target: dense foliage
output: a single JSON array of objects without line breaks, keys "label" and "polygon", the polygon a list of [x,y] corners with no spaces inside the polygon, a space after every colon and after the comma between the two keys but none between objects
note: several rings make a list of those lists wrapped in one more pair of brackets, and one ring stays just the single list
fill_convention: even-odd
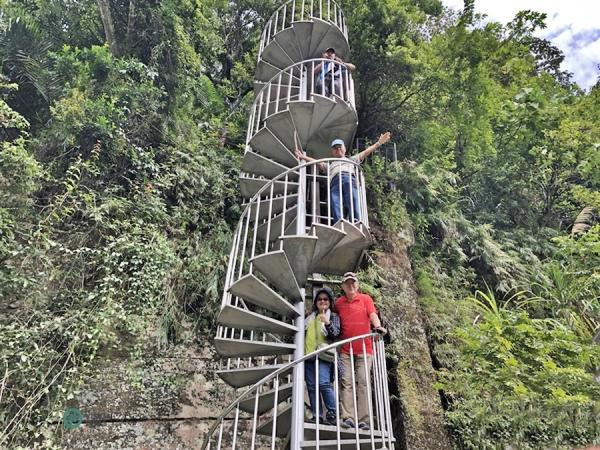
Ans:
[{"label": "dense foliage", "polygon": [[[0,447],[56,445],[62,410],[103,351],[137,337],[131,356],[140,359],[145,341],[163,345],[191,341],[211,327],[218,302],[232,229],[239,214],[236,180],[249,105],[258,38],[263,23],[278,2],[267,0],[221,1],[170,0],[146,2],[107,0],[69,2],[14,0],[3,2],[0,14],[0,135],[0,424]],[[385,129],[392,130],[402,162],[386,168],[378,161],[369,170],[371,212],[387,233],[411,231],[415,238],[412,257],[442,391],[447,403],[447,421],[457,448],[544,447],[567,448],[600,440],[597,423],[599,394],[593,371],[600,365],[599,346],[591,344],[600,322],[600,228],[574,238],[568,232],[578,212],[587,205],[600,210],[600,84],[583,93],[560,68],[561,51],[533,34],[544,24],[545,15],[525,10],[507,25],[480,22],[469,0],[460,14],[444,9],[437,0],[347,0],[340,3],[348,18],[356,77],[361,136],[373,137]]]}]

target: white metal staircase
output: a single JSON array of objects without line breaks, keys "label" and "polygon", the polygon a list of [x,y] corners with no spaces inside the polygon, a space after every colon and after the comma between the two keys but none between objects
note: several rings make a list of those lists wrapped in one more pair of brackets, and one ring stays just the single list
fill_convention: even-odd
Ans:
[{"label": "white metal staircase", "polygon": [[[304,302],[307,279],[312,274],[342,274],[357,267],[365,249],[371,244],[363,176],[358,164],[352,163],[351,181],[358,195],[340,198],[339,204],[333,202],[334,191],[343,194],[342,177],[332,177],[337,160],[329,157],[331,140],[340,138],[351,144],[357,125],[353,79],[344,65],[320,58],[323,51],[332,46],[344,60],[349,54],[346,25],[341,9],[333,1],[291,0],[283,5],[272,15],[263,32],[255,78],[255,98],[250,115],[240,183],[245,207],[236,230],[230,256],[214,345],[222,359],[218,376],[235,389],[249,387],[234,400],[206,435],[203,448],[338,448],[393,448],[383,342],[375,336],[368,336],[374,343],[374,368],[368,375],[374,382],[369,390],[371,430],[345,429],[338,425],[306,423],[304,419]],[[332,95],[326,96],[326,89],[316,81],[319,71],[314,69],[323,61],[328,62]],[[293,153],[298,146],[320,161],[300,165]]]}]

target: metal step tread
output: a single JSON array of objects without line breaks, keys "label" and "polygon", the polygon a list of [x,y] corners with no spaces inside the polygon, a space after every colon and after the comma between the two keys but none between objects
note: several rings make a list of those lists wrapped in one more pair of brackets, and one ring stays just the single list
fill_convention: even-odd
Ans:
[{"label": "metal step tread", "polygon": [[[290,169],[288,167],[260,154],[250,150],[245,152],[242,163],[241,172],[262,176],[270,179],[274,178],[282,173]],[[288,180],[293,181],[298,181],[298,174],[292,171],[288,176]]]},{"label": "metal step tread", "polygon": [[[243,197],[249,199],[253,197],[265,185],[272,182],[270,179],[254,177],[252,177],[242,174],[240,177],[240,189]],[[283,181],[273,181],[273,194],[276,195],[283,194],[286,189],[286,183]],[[287,193],[295,193],[298,191],[299,183],[292,181],[287,181]],[[272,189],[268,188],[263,191],[263,195],[270,195]]]},{"label": "metal step tread", "polygon": [[[277,437],[286,437],[291,427],[292,405],[290,404],[279,410],[277,414],[276,433]],[[273,423],[273,419],[271,418],[257,428],[257,434],[271,436],[272,434]]]},{"label": "metal step tread", "polygon": [[[308,449],[330,450],[341,448],[356,448],[358,444],[360,449],[371,449],[372,440],[370,439],[359,439],[358,443],[355,439],[340,439],[340,442],[336,439],[328,440],[320,440],[317,448],[317,441],[310,441],[306,440],[301,442],[300,447]],[[375,450],[389,450],[388,443],[374,442]]]},{"label": "metal step tread", "polygon": [[299,286],[304,288],[308,274],[309,269],[313,259],[318,239],[316,236],[304,235],[289,235],[280,237],[280,238],[283,243],[283,248],[286,254],[287,258],[295,276]]},{"label": "metal step tread", "polygon": [[232,294],[241,298],[250,303],[286,317],[294,318],[298,316],[298,313],[292,304],[272,289],[265,283],[259,279],[253,274],[247,274],[232,284],[229,290]]},{"label": "metal step tread", "polygon": [[[242,205],[243,209],[250,207],[251,209],[248,213],[252,222],[261,221],[269,217],[269,204],[271,199],[269,198],[253,202],[251,203],[245,201]],[[298,194],[294,193],[286,196],[281,195],[277,196],[272,199],[271,212],[272,215],[281,213],[283,211],[284,207],[289,208],[297,204]],[[258,209],[258,218],[257,215],[257,207]]]},{"label": "metal step tread", "polygon": [[[277,392],[277,402],[278,404],[290,398],[292,394],[293,383],[279,385],[279,390],[271,389],[259,394],[257,411],[259,415],[273,409],[275,400],[275,392]],[[256,401],[254,394],[247,399],[240,402],[239,405],[240,409],[246,412],[253,414],[255,409]]]},{"label": "metal step tread", "polygon": [[289,344],[273,342],[255,341],[242,339],[220,338],[215,338],[214,345],[216,350],[219,355],[227,357],[240,357],[259,356],[292,354],[295,348],[295,344]]},{"label": "metal step tread", "polygon": [[298,165],[298,161],[285,144],[278,139],[265,125],[255,133],[250,139],[249,143],[253,150],[260,154],[269,158],[287,167],[294,167]]},{"label": "metal step tread", "polygon": [[323,258],[346,236],[346,233],[338,228],[323,224],[312,224],[311,235],[316,236],[318,239],[313,257],[312,266],[316,265]]},{"label": "metal step tread", "polygon": [[235,306],[231,305],[225,305],[221,310],[217,319],[217,323],[223,326],[239,329],[262,331],[266,331],[284,335],[293,335],[297,331],[297,327],[293,325],[268,317],[266,317],[258,313]]},{"label": "metal step tread", "polygon": [[294,205],[287,210],[280,213],[271,218],[269,229],[269,222],[266,221],[258,226],[257,233],[258,237],[262,240],[267,240],[270,242],[279,237],[285,235],[287,230],[295,226],[297,215],[297,205]]},{"label": "metal step tread", "polygon": [[295,302],[301,301],[302,297],[299,286],[287,257],[283,249],[258,255],[248,261],[253,264],[254,268],[260,272],[266,279],[289,299]]},{"label": "metal step tread", "polygon": [[[284,367],[289,364],[277,364],[253,367],[237,368],[217,370],[215,373],[224,381],[231,386],[235,388],[238,388],[255,384],[262,379],[275,371]],[[285,371],[282,375],[289,373],[289,371]]]}]

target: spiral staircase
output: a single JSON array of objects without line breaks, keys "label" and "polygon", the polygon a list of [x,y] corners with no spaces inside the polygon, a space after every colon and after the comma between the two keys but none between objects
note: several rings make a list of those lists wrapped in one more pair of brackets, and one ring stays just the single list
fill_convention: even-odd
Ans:
[{"label": "spiral staircase", "polygon": [[[370,430],[345,429],[337,425],[305,422],[304,413],[304,327],[305,299],[313,295],[305,292],[308,282],[323,275],[340,275],[357,267],[365,250],[371,244],[363,176],[359,164],[351,163],[353,180],[358,196],[341,205],[342,218],[334,222],[334,205],[330,199],[337,179],[331,176],[337,160],[329,157],[331,140],[340,138],[351,143],[357,126],[353,79],[343,64],[319,58],[326,48],[333,47],[342,59],[347,60],[349,55],[346,24],[342,11],[333,1],[291,0],[278,8],[267,23],[262,34],[254,84],[255,96],[250,115],[240,181],[244,209],[233,240],[214,345],[222,359],[217,375],[229,385],[242,391],[207,432],[202,448],[321,448],[394,448],[383,342],[374,335],[363,339],[372,339],[375,347],[373,370],[368,374],[374,387],[368,391],[372,421]],[[297,147],[319,161],[301,165],[293,154]],[[319,65],[325,61],[334,76],[318,84]],[[330,81],[329,97],[324,85]]]}]

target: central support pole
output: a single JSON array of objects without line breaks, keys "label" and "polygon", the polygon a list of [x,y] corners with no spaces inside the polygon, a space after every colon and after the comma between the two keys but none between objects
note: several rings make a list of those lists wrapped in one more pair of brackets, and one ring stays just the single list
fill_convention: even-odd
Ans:
[{"label": "central support pole", "polygon": [[[294,366],[293,377],[291,430],[290,447],[291,450],[300,450],[301,443],[304,441],[304,362]],[[294,361],[304,357],[305,318],[305,285],[302,285],[300,290],[302,301],[298,302],[295,306],[298,313],[298,317],[295,322],[297,329],[294,341],[295,346]],[[299,171],[299,178],[300,182],[299,187],[297,207],[296,232],[297,236],[302,236],[306,234],[306,167],[302,167]]]}]

